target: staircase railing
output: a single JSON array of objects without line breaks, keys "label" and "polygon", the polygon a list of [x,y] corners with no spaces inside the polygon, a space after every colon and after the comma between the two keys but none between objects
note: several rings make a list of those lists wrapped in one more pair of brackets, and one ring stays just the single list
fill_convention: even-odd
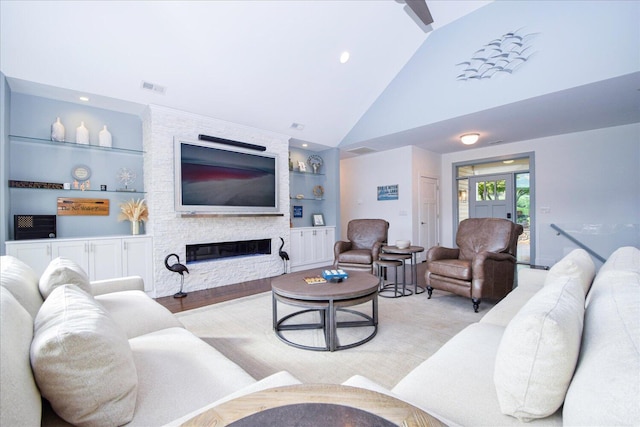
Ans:
[{"label": "staircase railing", "polygon": [[552,228],[558,232],[557,235],[562,235],[578,246],[586,251],[591,255],[603,263],[606,261],[605,259],[590,248],[569,234],[561,228],[555,224],[550,224],[551,228]]}]

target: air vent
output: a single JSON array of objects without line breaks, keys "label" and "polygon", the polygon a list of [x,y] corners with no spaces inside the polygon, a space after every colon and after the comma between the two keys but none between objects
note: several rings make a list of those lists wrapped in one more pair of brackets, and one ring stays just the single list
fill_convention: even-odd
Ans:
[{"label": "air vent", "polygon": [[294,122],[290,126],[291,129],[299,130],[299,131],[303,130],[305,126],[302,124]]},{"label": "air vent", "polygon": [[505,142],[502,140],[495,140],[497,141],[488,142],[487,145],[492,145],[499,144]]},{"label": "air vent", "polygon": [[142,89],[151,91],[160,94],[165,94],[167,88],[156,84],[144,81],[143,81],[141,85]]},{"label": "air vent", "polygon": [[357,148],[346,150],[347,151],[354,154],[362,155],[371,153],[376,152],[376,150],[366,147],[359,147]]}]

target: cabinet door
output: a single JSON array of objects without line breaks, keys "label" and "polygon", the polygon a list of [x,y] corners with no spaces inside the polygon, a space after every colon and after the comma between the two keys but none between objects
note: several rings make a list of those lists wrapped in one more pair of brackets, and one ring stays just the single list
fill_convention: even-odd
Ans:
[{"label": "cabinet door", "polygon": [[321,247],[321,252],[318,253],[318,261],[328,261],[329,263],[333,263],[334,257],[335,230],[332,226],[331,228],[327,228],[318,231],[319,237],[322,242]]},{"label": "cabinet door", "polygon": [[101,280],[122,277],[122,239],[91,239],[89,242],[89,276],[90,280]]},{"label": "cabinet door", "polygon": [[51,243],[52,249],[52,259],[54,258],[61,257],[69,259],[77,263],[87,274],[91,280],[89,265],[89,243],[85,240],[72,240],[68,241],[56,241]]},{"label": "cabinet door", "polygon": [[6,247],[7,254],[16,257],[31,267],[39,277],[41,276],[51,260],[51,242],[7,242]]},{"label": "cabinet door", "polygon": [[290,235],[290,258],[291,268],[302,264],[303,254],[303,230],[292,229]]},{"label": "cabinet door", "polygon": [[152,256],[152,241],[151,237],[140,237],[138,238],[127,238],[123,239],[123,251],[122,255],[123,271],[123,276],[130,276],[134,275],[142,277],[145,291],[152,291],[154,287],[153,279]]}]

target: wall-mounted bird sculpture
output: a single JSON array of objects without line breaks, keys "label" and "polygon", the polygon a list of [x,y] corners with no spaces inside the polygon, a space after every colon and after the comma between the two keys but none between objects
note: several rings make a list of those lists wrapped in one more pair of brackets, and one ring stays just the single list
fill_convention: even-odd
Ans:
[{"label": "wall-mounted bird sculpture", "polygon": [[[167,255],[164,261],[166,268],[171,271],[178,273],[181,277],[181,282],[180,289],[178,293],[174,294],[174,298],[182,298],[187,296],[187,293],[183,293],[184,275],[185,271],[189,275],[189,269],[184,265],[180,263],[180,260],[178,255],[174,253]],[[171,265],[167,264],[170,257],[176,257],[177,262]]]},{"label": "wall-mounted bird sculpture", "polygon": [[279,256],[282,258],[284,270],[282,274],[286,274],[287,272],[287,263],[289,260],[289,256],[287,252],[283,251],[284,243],[285,245],[284,239],[280,236],[281,244],[279,250]]}]

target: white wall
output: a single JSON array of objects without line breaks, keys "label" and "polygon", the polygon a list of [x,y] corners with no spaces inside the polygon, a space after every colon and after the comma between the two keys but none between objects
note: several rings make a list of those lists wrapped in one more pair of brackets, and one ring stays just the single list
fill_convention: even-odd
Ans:
[{"label": "white wall", "polygon": [[[154,243],[153,255],[154,267],[155,297],[175,294],[179,288],[179,276],[165,269],[164,258],[171,253],[176,253],[185,262],[185,245],[192,244],[268,238],[272,240],[272,254],[195,263],[187,265],[191,273],[185,276],[185,292],[205,289],[278,275],[282,273],[283,265],[278,255],[279,238],[283,237],[286,243],[285,250],[289,251],[289,190],[288,167],[288,137],[215,119],[161,107],[150,106],[143,117],[144,174],[146,195],[149,208],[149,220],[146,225],[148,234],[153,235]],[[173,141],[175,136],[196,141],[199,133],[266,146],[267,151],[278,154],[279,186],[279,205],[282,216],[217,216],[183,217],[174,211],[174,166]]]},{"label": "white wall", "polygon": [[[382,218],[390,222],[389,243],[401,239],[408,239],[416,243],[418,239],[419,200],[419,176],[440,177],[440,156],[416,147],[406,147],[340,160],[340,200],[342,228],[341,239],[346,239],[347,225],[351,219],[366,218]],[[399,185],[399,200],[377,201],[377,186]]]},{"label": "white wall", "polygon": [[615,248],[624,245],[640,246],[639,224],[640,220],[640,124],[635,124],[556,136],[442,155],[442,244],[452,246],[454,229],[452,206],[452,169],[453,163],[528,152],[535,152],[536,246],[535,264],[551,265],[576,246],[564,237],[558,235],[549,225],[554,223],[571,232],[573,236],[583,241],[606,259]]}]

